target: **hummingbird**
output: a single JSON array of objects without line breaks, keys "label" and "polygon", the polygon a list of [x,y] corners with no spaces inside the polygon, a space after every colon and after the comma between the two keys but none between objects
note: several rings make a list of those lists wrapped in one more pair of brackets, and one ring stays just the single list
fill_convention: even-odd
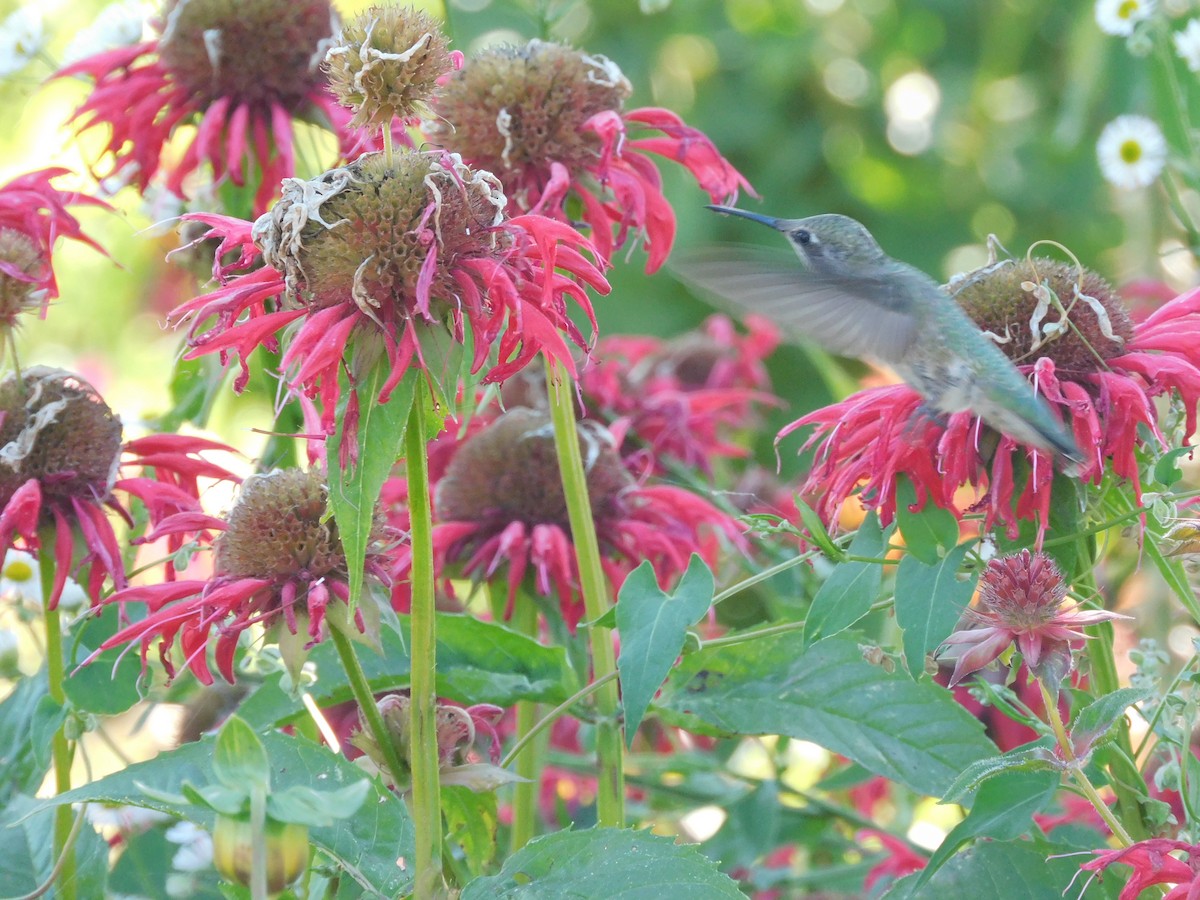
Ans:
[{"label": "hummingbird", "polygon": [[969,411],[994,428],[1020,442],[1077,462],[1081,456],[1071,434],[1005,354],[979,329],[957,302],[923,271],[888,256],[865,226],[846,216],[828,213],[799,219],[774,218],[727,206],[711,205],[707,208],[763,224],[782,233],[801,261],[802,268],[780,266],[747,259],[705,258],[688,265],[684,276],[743,311],[763,314],[793,337],[814,342],[837,354],[878,361],[891,367],[938,413]]}]

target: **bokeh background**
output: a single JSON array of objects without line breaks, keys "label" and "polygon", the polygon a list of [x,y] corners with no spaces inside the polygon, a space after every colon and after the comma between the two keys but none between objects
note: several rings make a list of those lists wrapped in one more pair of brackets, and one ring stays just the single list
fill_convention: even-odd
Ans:
[{"label": "bokeh background", "polygon": [[[1036,240],[1055,239],[1116,283],[1152,276],[1183,288],[1194,279],[1193,259],[1156,188],[1126,193],[1104,183],[1096,161],[1095,140],[1106,122],[1124,112],[1156,113],[1150,67],[1094,25],[1092,2],[917,0],[574,0],[462,0],[422,5],[447,16],[456,47],[468,52],[488,43],[550,36],[611,57],[635,86],[630,106],[666,105],[706,132],[752,183],[761,199],[742,197],[743,207],[789,217],[835,211],[863,220],[889,252],[943,279],[982,262],[989,233],[1018,255]],[[179,242],[172,217],[182,210],[169,196],[145,203],[128,190],[114,198],[120,215],[84,214],[118,266],[83,247],[61,247],[62,296],[46,321],[27,326],[20,342],[22,360],[73,367],[92,378],[129,426],[170,406],[165,383],[180,341],[162,326],[164,312],[197,290],[191,274],[163,258]],[[73,51],[72,39],[106,5],[98,0],[45,0],[22,5],[42,18],[46,46],[37,58],[0,80],[0,179],[53,163],[86,172],[99,149],[98,134],[77,142],[65,122],[86,91],[84,82],[46,80]],[[665,271],[647,278],[642,253],[634,252],[613,271],[614,293],[596,304],[603,333],[676,334],[711,311]],[[776,387],[790,402],[763,429],[759,453],[769,458],[775,428],[847,388],[849,370],[797,348],[785,348],[772,362]],[[681,250],[719,241],[771,244],[779,240],[764,230],[704,211],[704,195],[678,167],[662,166],[669,196],[679,218]],[[270,421],[270,390],[262,385],[241,398],[222,395],[211,426],[253,455],[261,439],[248,430]],[[348,13],[370,4],[344,0],[338,7]],[[784,469],[795,468],[794,453],[784,452]],[[0,3],[5,17],[23,4]],[[327,155],[312,147],[312,161]]]}]

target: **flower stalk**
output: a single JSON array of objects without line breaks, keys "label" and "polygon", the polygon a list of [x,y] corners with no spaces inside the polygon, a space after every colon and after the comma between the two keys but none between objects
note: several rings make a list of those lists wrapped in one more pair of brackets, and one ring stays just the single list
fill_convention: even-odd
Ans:
[{"label": "flower stalk", "polygon": [[[537,805],[545,746],[545,740],[534,740],[527,750],[516,759],[516,774],[526,780],[514,784],[513,801],[513,817],[510,841],[511,852],[517,852],[537,834]],[[511,621],[517,631],[536,640],[538,635],[538,609],[530,596],[518,596]],[[516,737],[519,744],[524,744],[528,736],[533,734],[539,723],[539,705],[531,701],[520,701],[517,705]]]},{"label": "flower stalk", "polygon": [[[41,549],[38,554],[40,581],[44,607],[48,688],[50,698],[59,707],[66,706],[65,681],[65,665],[61,616],[57,605],[52,606],[48,599],[53,596],[55,569],[55,557],[47,548],[54,546],[54,532],[43,528],[40,537]],[[74,824],[71,805],[62,803],[56,808],[53,832],[54,858],[61,861],[58,886],[62,898],[71,900],[75,897],[76,871],[72,832]],[[55,774],[55,794],[60,795],[71,790],[71,769],[73,758],[73,748],[65,733],[66,722],[55,731],[52,740],[51,753]]]},{"label": "flower stalk", "polygon": [[1085,774],[1074,751],[1073,745],[1058,710],[1057,698],[1053,696],[1044,682],[1039,679],[1038,684],[1045,707],[1048,720],[1060,749],[1078,786],[1116,838],[1126,847],[1134,842],[1121,823],[1114,815]]},{"label": "flower stalk", "polygon": [[[587,620],[594,623],[612,606],[602,565],[576,428],[573,383],[561,365],[547,354],[546,361],[548,394],[558,457]],[[624,777],[618,689],[615,678],[596,693],[598,767],[599,771],[597,805],[599,827],[624,827]],[[610,629],[592,625],[590,631],[593,678],[598,680],[616,672],[616,662]]]},{"label": "flower stalk", "polygon": [[405,438],[412,554],[411,649],[410,763],[412,776],[412,811],[416,825],[415,896],[419,898],[437,896],[444,888],[442,873],[442,829],[437,732],[436,650],[436,625],[431,501],[426,442],[425,408],[428,392],[423,380],[419,378]]}]

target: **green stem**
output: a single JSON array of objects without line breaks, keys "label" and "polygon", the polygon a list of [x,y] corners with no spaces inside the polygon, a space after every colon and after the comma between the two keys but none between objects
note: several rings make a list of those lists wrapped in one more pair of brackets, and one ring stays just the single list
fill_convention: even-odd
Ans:
[{"label": "green stem", "polygon": [[[1122,716],[1115,724],[1116,736],[1115,742],[1120,751],[1109,755],[1110,780],[1121,816],[1129,830],[1134,836],[1133,840],[1139,840],[1150,836],[1151,829],[1144,819],[1139,796],[1146,793],[1144,778],[1132,762],[1133,752],[1128,723]],[[1090,666],[1090,692],[1098,698],[1117,691],[1121,685],[1114,652],[1114,632],[1111,622],[1102,622],[1087,629],[1094,639],[1088,641],[1086,650]],[[1099,591],[1094,575],[1095,545],[1094,537],[1079,540],[1078,570],[1073,581],[1076,589],[1087,595],[1097,596]],[[1052,713],[1057,718],[1057,706]]]},{"label": "green stem", "polygon": [[1058,710],[1057,698],[1053,696],[1046,686],[1039,680],[1038,684],[1041,692],[1048,720],[1052,728],[1063,756],[1069,765],[1073,777],[1079,787],[1117,839],[1126,847],[1135,842],[1118,819],[1114,815],[1085,774],[1081,765],[1074,752],[1074,748]]},{"label": "green stem", "polygon": [[373,692],[355,652],[352,641],[331,621],[330,636],[346,674],[352,693],[360,711],[360,716],[372,738],[378,746],[388,768],[384,775],[401,791],[407,782],[407,767],[400,757],[376,704]]},{"label": "green stem", "polygon": [[445,893],[442,865],[443,830],[441,811],[436,715],[437,711],[436,671],[436,623],[432,520],[426,438],[425,411],[427,388],[419,379],[405,436],[412,561],[411,591],[410,762],[412,774],[412,808],[416,833],[415,894],[417,898],[439,896]]},{"label": "green stem", "polygon": [[[543,742],[533,741],[529,751],[516,758],[515,773],[526,780],[515,785],[513,799],[513,817],[510,848],[513,853],[520,849],[536,835],[537,827],[538,803],[543,752]],[[512,626],[521,633],[536,639],[538,635],[538,608],[529,596],[517,596],[511,622]],[[517,705],[516,735],[519,744],[529,743],[526,738],[537,730],[539,719],[539,705],[531,701],[520,701]]]},{"label": "green stem", "polygon": [[[555,441],[573,541],[577,559],[586,620],[598,621],[612,605],[601,559],[580,448],[574,409],[574,387],[571,379],[556,361],[546,356],[548,394],[555,435]],[[599,774],[597,803],[598,823],[601,827],[625,827],[623,753],[617,684],[613,680],[595,694],[598,716],[596,737]],[[592,626],[590,630],[593,676],[597,681],[616,672],[616,660],[610,628]]]},{"label": "green stem", "polygon": [[390,169],[393,164],[394,158],[393,136],[391,130],[390,123],[384,125],[382,132],[383,149],[385,166]]},{"label": "green stem", "polygon": [[712,605],[715,606],[727,599],[738,594],[756,584],[769,579],[780,573],[796,566],[806,561],[815,555],[819,551],[808,551],[768,568],[733,585],[714,596]]},{"label": "green stem", "polygon": [[[39,536],[40,546],[38,557],[41,588],[45,607],[46,655],[49,696],[58,707],[65,708],[65,664],[62,625],[59,610],[49,608],[48,602],[53,589],[55,570],[55,532],[51,529],[42,529]],[[63,803],[56,808],[53,832],[54,858],[61,860],[58,895],[66,900],[73,900],[76,895],[76,865],[72,837],[73,818],[71,806]],[[51,752],[55,774],[55,791],[59,796],[71,790],[71,771],[74,749],[66,734],[66,722],[53,734]]]},{"label": "green stem", "polygon": [[613,671],[602,678],[597,679],[582,688],[557,706],[539,720],[528,733],[517,741],[500,763],[500,768],[506,768],[521,754],[525,747],[560,716],[576,703],[601,689],[604,685],[614,682],[617,678],[617,672]]},{"label": "green stem", "polygon": [[802,631],[805,626],[805,621],[801,620],[733,634],[700,642],[701,647],[706,650],[711,648],[736,644],[794,631]]}]

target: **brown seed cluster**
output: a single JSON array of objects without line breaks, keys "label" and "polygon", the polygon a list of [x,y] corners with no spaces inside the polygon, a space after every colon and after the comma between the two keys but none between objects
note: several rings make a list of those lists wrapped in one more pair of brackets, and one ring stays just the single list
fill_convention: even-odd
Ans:
[{"label": "brown seed cluster", "polygon": [[261,104],[280,103],[289,108],[298,105],[320,79],[319,67],[334,28],[334,13],[328,0],[168,0],[163,17],[163,34],[159,43],[161,63],[205,106],[222,97],[231,97],[238,103]]},{"label": "brown seed cluster", "polygon": [[346,560],[333,518],[324,521],[329,491],[319,474],[289,468],[251,477],[243,484],[238,500],[227,518],[228,527],[217,542],[215,567],[218,574],[242,578],[267,578],[301,576],[318,579],[332,573],[345,575]]},{"label": "brown seed cluster", "polygon": [[596,158],[600,145],[598,136],[580,129],[593,115],[608,110],[620,111],[632,88],[612,61],[561,45],[534,40],[522,47],[498,47],[475,56],[450,78],[433,104],[441,120],[431,122],[426,130],[432,142],[462,155],[474,164],[503,176],[509,171],[548,171],[550,162],[562,163],[575,177]]},{"label": "brown seed cluster", "polygon": [[[1088,374],[1104,368],[1104,361],[1121,354],[1135,331],[1127,311],[1108,282],[1094,272],[1054,260],[1038,258],[999,265],[967,276],[954,297],[980,328],[1007,340],[998,345],[1015,363],[1032,363],[1041,355],[1053,359],[1057,373],[1068,375]],[[1064,314],[1052,304],[1039,315],[1039,290],[1045,298],[1045,288],[1052,292],[1068,313],[1069,325],[1058,325]],[[1030,322],[1035,319],[1038,332],[1036,339]],[[1045,334],[1049,325],[1052,335]]]},{"label": "brown seed cluster", "polygon": [[318,309],[351,301],[377,321],[395,323],[412,315],[418,303],[418,283],[430,252],[436,252],[436,265],[431,275],[430,297],[447,300],[458,297],[459,289],[451,273],[459,257],[499,252],[493,245],[502,236],[492,231],[504,198],[488,173],[476,173],[440,155],[407,150],[396,153],[390,166],[381,154],[370,154],[308,182],[288,181],[280,202],[255,225],[256,239],[266,261],[287,276],[289,301]]},{"label": "brown seed cluster", "polygon": [[122,424],[92,386],[68,371],[37,365],[6,378],[0,386],[0,507],[28,480],[37,479],[44,497],[65,500],[75,497],[91,502],[106,500],[114,483],[122,445]]},{"label": "brown seed cluster", "polygon": [[[547,523],[569,529],[567,508],[560,477],[551,419],[545,412],[529,408],[514,408],[465,443],[458,451],[437,486],[436,505],[440,521],[473,521],[501,526],[516,520],[529,527]],[[583,422],[578,430],[594,515],[598,523],[619,516],[620,495],[634,483],[603,431]]]},{"label": "brown seed cluster", "polygon": [[[43,279],[47,273],[47,261],[41,251],[27,235],[12,229],[0,229],[0,260],[14,267],[35,280]],[[35,283],[17,278],[0,271],[0,327],[16,328],[20,314],[40,306],[42,292]]]},{"label": "brown seed cluster", "polygon": [[325,63],[331,88],[341,103],[355,113],[350,125],[380,130],[389,126],[394,116],[405,120],[424,113],[441,77],[452,69],[452,60],[447,40],[437,20],[422,11],[396,6],[373,6],[345,24],[336,42],[328,52]]}]

